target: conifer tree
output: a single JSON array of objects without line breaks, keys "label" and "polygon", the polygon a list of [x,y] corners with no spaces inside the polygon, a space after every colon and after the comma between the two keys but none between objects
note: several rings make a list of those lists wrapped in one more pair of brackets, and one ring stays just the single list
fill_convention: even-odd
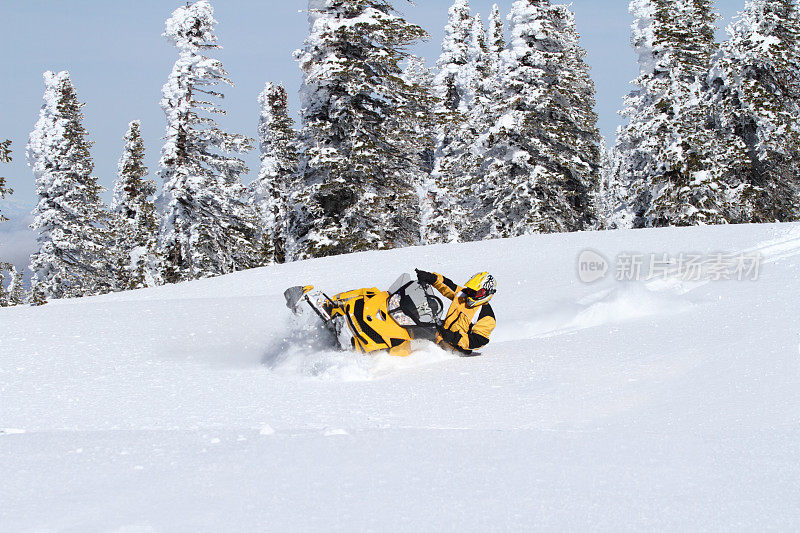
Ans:
[{"label": "conifer tree", "polygon": [[[624,179],[621,167],[624,161],[615,147],[606,147],[605,152],[601,165],[601,183],[598,193],[600,223],[601,229],[621,229],[633,227],[634,201],[635,197],[630,188],[631,182]],[[602,144],[600,153],[603,153]]]},{"label": "conifer tree", "polygon": [[[467,222],[460,224],[459,239],[465,241],[484,239],[496,235],[493,214],[493,204],[500,185],[494,181],[495,177],[487,174],[489,167],[486,163],[487,143],[494,139],[492,130],[506,110],[504,100],[506,96],[501,81],[501,68],[503,64],[503,54],[506,49],[503,20],[495,3],[489,17],[489,30],[486,39],[486,54],[472,53],[470,57],[473,63],[473,70],[479,74],[480,83],[478,86],[461,135],[468,140],[469,146],[468,150],[460,159],[468,170],[458,181],[454,195],[458,197],[462,220]],[[482,29],[476,22],[474,26],[473,43],[475,43],[477,35]],[[476,51],[480,48],[473,45],[470,50]]]},{"label": "conifer tree", "polygon": [[617,150],[621,159],[618,167],[621,177],[629,178],[628,191],[633,197],[634,223],[635,227],[721,223],[735,219],[730,200],[733,187],[716,167],[712,148],[717,142],[705,80],[715,48],[713,23],[716,17],[711,6],[711,0],[633,0],[629,7],[636,20],[633,26],[633,42],[640,56],[640,75],[634,82],[639,88],[627,98],[624,114],[630,119],[619,135]]},{"label": "conifer tree", "polygon": [[22,273],[13,265],[9,265],[11,279],[7,293],[8,306],[16,306],[25,304],[25,291],[23,286]]},{"label": "conifer tree", "polygon": [[442,52],[436,63],[439,72],[436,76],[434,82],[441,103],[448,111],[467,111],[468,102],[468,86],[470,74],[466,68],[469,62],[469,50],[472,39],[474,24],[470,11],[469,0],[455,0],[448,12],[448,22],[445,28],[445,34],[442,44]]},{"label": "conifer tree", "polygon": [[427,243],[450,242],[459,240],[459,232],[456,226],[463,221],[465,214],[461,212],[458,196],[459,183],[464,179],[464,159],[468,153],[470,141],[462,136],[468,126],[468,113],[471,105],[470,80],[475,80],[474,69],[470,68],[470,49],[473,43],[475,24],[470,13],[469,0],[455,0],[448,12],[448,19],[442,44],[442,52],[437,61],[438,73],[434,80],[435,93],[438,99],[437,113],[440,118],[436,138],[435,163],[432,173],[433,187],[429,194],[431,198],[431,215],[426,222],[425,234]]},{"label": "conifer tree", "polygon": [[291,231],[287,252],[291,259],[325,256],[364,250],[401,247],[419,243],[419,208],[414,181],[420,170],[413,165],[424,144],[415,135],[415,114],[422,105],[423,93],[402,78],[401,62],[407,57],[406,48],[426,36],[424,30],[405,21],[386,0],[309,0],[311,31],[302,50],[295,53],[305,78],[301,92],[302,128],[300,135],[303,158],[300,171],[301,182],[291,199],[290,225]]},{"label": "conifer tree", "polygon": [[599,134],[596,127],[597,117],[593,110],[595,89],[583,58],[585,53],[579,46],[573,15],[566,6],[551,6],[547,0],[516,0],[510,15],[512,39],[509,49],[504,52],[499,92],[493,113],[498,118],[483,138],[485,187],[479,193],[479,204],[476,208],[473,239],[514,236],[538,232],[574,231],[589,227],[596,217],[591,198],[599,177]]},{"label": "conifer tree", "polygon": [[746,204],[742,222],[764,222],[797,220],[800,215],[800,131],[796,119],[800,114],[800,22],[796,0],[749,0],[736,22],[728,28],[729,40],[723,44],[710,78],[715,97],[715,108],[726,143],[717,146],[737,146],[732,158],[728,152],[720,150],[715,159],[718,165],[739,178],[744,194],[740,202]]},{"label": "conifer tree", "polygon": [[4,263],[0,262],[0,308],[8,307],[10,305],[9,300],[9,296],[10,290],[5,289],[5,270],[11,266]]},{"label": "conifer tree", "polygon": [[419,102],[422,107],[415,113],[416,135],[422,140],[423,148],[419,155],[420,159],[419,164],[424,175],[429,177],[433,170],[435,146],[435,130],[437,122],[436,109],[438,102],[435,94],[434,83],[435,75],[433,71],[426,66],[424,58],[412,55],[407,58],[406,66],[403,72],[403,79],[410,85],[415,87],[424,96]]},{"label": "conifer tree", "polygon": [[486,30],[481,20],[480,14],[476,14],[473,18],[470,33],[470,41],[468,49],[468,66],[465,70],[466,86],[466,100],[468,110],[472,110],[478,105],[478,101],[483,93],[490,74],[490,67],[489,50],[487,42],[487,35]]},{"label": "conifer tree", "polygon": [[656,65],[662,53],[661,47],[656,45],[657,34],[655,17],[657,0],[630,0],[629,11],[634,19],[631,28],[631,43],[638,57],[640,74],[632,83],[639,87],[624,98],[625,108],[619,113],[628,118],[628,124],[619,129],[616,147],[612,151],[611,163],[612,171],[611,181],[617,185],[616,198],[622,199],[621,204],[622,209],[629,211],[630,215],[626,218],[631,227],[643,227],[645,223],[644,216],[651,200],[648,180],[655,166],[652,147],[644,147],[650,136],[648,129],[656,109],[657,94],[653,87],[657,82],[668,78],[668,71],[656,69]]},{"label": "conifer tree", "polygon": [[[487,66],[488,70],[484,79],[484,86],[482,91],[488,101],[487,105],[484,106],[486,114],[490,112],[495,99],[500,97],[499,75],[502,63],[502,55],[506,48],[506,44],[504,32],[504,24],[497,4],[494,4],[489,19],[489,27],[487,35]],[[488,117],[489,122],[493,123],[495,117]]]},{"label": "conifer tree", "polygon": [[53,73],[48,71],[44,75],[46,87],[43,106],[27,147],[28,162],[35,176],[39,201],[33,212],[35,218],[31,227],[38,232],[39,251],[31,256],[32,286],[38,302],[43,300],[99,294],[115,289],[112,269],[107,256],[107,248],[109,240],[108,213],[99,196],[102,189],[92,174],[93,162],[90,153],[91,144],[82,123],[83,119],[82,106],[67,72]]},{"label": "conifer tree", "polygon": [[260,247],[263,264],[282,263],[286,262],[287,215],[288,195],[296,179],[298,169],[299,155],[297,149],[297,134],[288,115],[288,98],[285,87],[268,82],[258,98],[261,114],[258,128],[261,154],[261,166],[258,177],[251,186],[252,194],[252,202],[259,216],[258,240]]},{"label": "conifer tree", "polygon": [[213,115],[226,114],[216,102],[223,97],[218,86],[222,84],[233,85],[220,61],[204,54],[218,49],[212,5],[207,1],[202,0],[175,10],[167,21],[164,35],[178,50],[179,56],[162,91],[161,105],[167,117],[166,141],[162,149],[159,174],[165,183],[157,204],[162,215],[160,226],[160,247],[164,262],[163,273],[165,282],[175,282],[223,274],[252,267],[258,264],[255,240],[255,214],[247,204],[240,176],[248,171],[244,161],[230,154],[251,150],[251,140],[244,136],[223,131],[213,119]]},{"label": "conifer tree", "polygon": [[491,48],[487,42],[486,31],[478,14],[473,20],[472,38],[469,50],[469,107],[465,114],[466,119],[458,133],[458,140],[451,145],[458,147],[459,158],[452,166],[451,179],[453,194],[457,199],[458,208],[452,211],[459,226],[458,236],[460,241],[470,241],[487,237],[484,229],[492,222],[487,219],[486,206],[492,203],[491,195],[496,190],[486,185],[486,169],[483,144],[489,129],[494,126],[501,108],[496,102],[503,97],[499,83],[500,63],[504,45],[502,22],[498,22],[499,14],[496,9],[490,17],[491,37]]},{"label": "conifer tree", "polygon": [[419,169],[419,175],[416,181],[416,186],[420,209],[420,241],[426,243],[430,241],[428,230],[433,213],[433,202],[435,197],[436,185],[431,176],[435,164],[436,130],[439,118],[436,112],[438,101],[435,94],[434,83],[435,73],[425,65],[425,59],[417,56],[408,56],[402,78],[410,85],[415,87],[424,97],[420,100],[421,107],[414,114],[414,125],[415,135],[421,142],[421,149],[413,166]]},{"label": "conifer tree", "polygon": [[30,293],[29,302],[31,306],[39,306],[46,305],[47,301],[43,291],[41,287],[37,286],[31,286]]},{"label": "conifer tree", "polygon": [[158,224],[154,205],[151,199],[156,191],[155,182],[146,178],[148,171],[144,163],[144,146],[142,138],[140,121],[136,120],[129,123],[124,139],[125,143],[122,155],[118,164],[118,175],[115,185],[111,209],[116,218],[116,234],[118,251],[121,262],[119,273],[121,288],[134,289],[157,285],[157,252]]},{"label": "conifer tree", "polygon": [[[11,140],[7,140],[0,143],[0,163],[7,163],[11,161],[11,148],[10,150]],[[13,194],[13,189],[8,188],[6,184],[6,178],[0,176],[0,199],[4,198],[8,195]],[[8,220],[0,212],[0,222]]]},{"label": "conifer tree", "polygon": [[610,171],[612,167],[611,158],[605,139],[601,137],[600,150],[600,176],[597,188],[594,195],[594,208],[597,215],[597,229],[606,229],[611,226],[611,222],[613,207],[612,193],[613,195],[611,175]]},{"label": "conifer tree", "polygon": [[489,58],[489,62],[492,68],[492,71],[496,76],[499,71],[502,52],[506,49],[506,45],[504,31],[504,25],[498,5],[494,3],[489,18],[489,26],[487,40]]}]

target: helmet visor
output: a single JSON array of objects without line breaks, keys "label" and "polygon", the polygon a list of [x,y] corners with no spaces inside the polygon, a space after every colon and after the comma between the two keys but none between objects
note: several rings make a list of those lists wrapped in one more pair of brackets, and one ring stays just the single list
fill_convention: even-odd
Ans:
[{"label": "helmet visor", "polygon": [[472,291],[471,294],[467,294],[467,306],[471,308],[476,306],[481,305],[489,301],[493,295],[495,291],[488,290],[483,288],[477,291]]}]

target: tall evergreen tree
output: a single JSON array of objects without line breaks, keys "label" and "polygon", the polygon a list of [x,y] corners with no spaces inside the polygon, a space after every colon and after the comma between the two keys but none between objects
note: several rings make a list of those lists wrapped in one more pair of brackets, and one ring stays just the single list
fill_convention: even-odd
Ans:
[{"label": "tall evergreen tree", "polygon": [[291,200],[290,226],[291,232],[287,252],[291,259],[332,255],[363,250],[401,247],[419,243],[419,209],[414,181],[419,172],[414,164],[424,145],[415,135],[416,113],[425,95],[402,78],[401,63],[408,55],[405,49],[427,35],[420,27],[410,24],[398,15],[387,0],[309,0],[311,31],[302,50],[296,53],[304,78],[301,94],[302,126],[300,137],[304,155],[301,165],[301,182]]},{"label": "tall evergreen tree", "polygon": [[100,199],[101,188],[93,174],[93,163],[90,153],[91,143],[82,122],[83,118],[82,107],[67,72],[45,72],[44,77],[46,87],[43,106],[27,147],[28,162],[35,176],[39,201],[33,212],[35,218],[31,227],[38,232],[39,251],[31,256],[30,269],[34,272],[32,286],[38,300],[83,296],[107,292],[115,288],[107,253],[109,239],[108,214]]},{"label": "tall evergreen tree", "polygon": [[251,196],[253,205],[259,215],[259,232],[258,236],[263,264],[284,263],[286,259],[287,217],[288,196],[297,177],[299,157],[297,149],[297,134],[288,115],[288,98],[285,87],[268,82],[258,98],[261,112],[258,130],[261,154],[261,166],[258,177],[251,186]]},{"label": "tall evergreen tree", "polygon": [[9,300],[9,296],[10,290],[6,290],[4,279],[5,281],[5,270],[11,266],[4,263],[0,262],[0,308],[8,307],[10,305]]},{"label": "tall evergreen tree", "polygon": [[[487,37],[487,55],[488,71],[484,81],[483,92],[489,101],[489,105],[485,106],[488,112],[491,108],[491,104],[496,97],[499,97],[499,92],[500,71],[502,63],[502,55],[506,48],[506,44],[503,21],[497,4],[494,4],[489,17],[489,25]],[[491,122],[495,122],[492,117]]]},{"label": "tall evergreen tree", "polygon": [[618,129],[616,146],[610,150],[610,160],[609,192],[612,202],[620,202],[617,211],[628,214],[619,218],[625,227],[642,227],[644,223],[644,215],[651,199],[647,179],[655,165],[651,148],[641,148],[649,138],[648,127],[655,110],[656,94],[649,86],[655,85],[656,80],[666,79],[669,72],[655,68],[663,51],[656,44],[655,18],[656,6],[655,0],[630,0],[629,10],[634,20],[631,26],[631,43],[638,57],[639,75],[632,83],[638,87],[624,98],[624,109],[619,113],[628,118],[628,124]]},{"label": "tall evergreen tree", "polygon": [[158,276],[157,267],[157,254],[158,224],[154,204],[151,199],[156,191],[155,182],[146,178],[148,171],[144,163],[144,146],[142,138],[140,121],[136,120],[129,123],[128,129],[124,137],[125,142],[123,152],[118,164],[118,171],[111,208],[116,220],[116,236],[121,262],[119,275],[121,288],[134,289],[157,285]]},{"label": "tall evergreen tree", "polygon": [[471,59],[475,60],[474,68],[480,75],[481,82],[476,92],[476,97],[467,116],[467,131],[465,135],[470,144],[468,152],[461,160],[468,162],[469,172],[461,179],[456,192],[463,213],[462,217],[467,223],[462,223],[459,232],[460,240],[467,241],[483,239],[496,234],[493,213],[493,206],[495,195],[502,187],[502,173],[491,175],[487,163],[487,146],[495,141],[494,132],[500,118],[507,110],[503,100],[507,97],[502,83],[501,72],[506,45],[503,21],[498,7],[495,3],[489,17],[489,28],[486,40],[486,55],[472,54]]},{"label": "tall evergreen tree", "polygon": [[455,0],[448,12],[448,19],[442,44],[442,52],[437,61],[436,65],[438,69],[434,82],[441,103],[448,111],[467,111],[469,101],[468,88],[470,73],[467,68],[469,61],[469,50],[474,28],[474,22],[470,13],[469,0]]},{"label": "tall evergreen tree", "polygon": [[605,153],[601,163],[601,182],[598,193],[600,225],[601,229],[620,229],[633,227],[634,199],[630,188],[631,183],[625,179],[621,169],[624,161],[614,146],[603,149],[601,144],[601,153]]},{"label": "tall evergreen tree", "polygon": [[504,32],[504,25],[498,5],[494,3],[489,18],[489,27],[488,31],[487,42],[489,57],[489,61],[493,68],[495,74],[499,72],[502,52],[506,49],[506,44]]},{"label": "tall evergreen tree", "polygon": [[448,13],[448,19],[442,44],[442,52],[437,61],[438,73],[434,80],[435,93],[438,99],[437,113],[440,118],[436,138],[435,163],[432,175],[434,186],[430,192],[432,214],[428,218],[425,230],[426,243],[458,241],[459,237],[458,227],[465,215],[461,212],[457,194],[459,184],[464,178],[464,160],[468,153],[470,142],[463,135],[468,125],[468,114],[471,104],[470,81],[475,79],[474,69],[470,63],[475,25],[470,13],[469,0],[455,0]]},{"label": "tall evergreen tree", "polygon": [[624,114],[629,118],[629,124],[619,134],[617,151],[621,159],[617,169],[630,180],[626,187],[632,199],[635,227],[719,223],[732,220],[735,216],[730,207],[731,186],[716,168],[712,148],[716,143],[712,113],[706,93],[705,80],[715,48],[713,23],[716,17],[709,0],[633,0],[629,7],[636,20],[633,26],[633,43],[640,56],[640,75],[634,82],[639,88],[627,98]]},{"label": "tall evergreen tree", "polygon": [[437,122],[436,108],[438,101],[435,94],[434,83],[435,75],[433,71],[426,66],[424,58],[412,55],[407,58],[406,66],[402,73],[404,81],[419,90],[423,97],[419,102],[421,106],[415,114],[416,134],[422,140],[423,148],[419,155],[420,159],[419,164],[424,175],[429,176],[433,170],[435,147],[435,130]]},{"label": "tall evergreen tree", "polygon": [[588,227],[596,219],[591,198],[599,177],[599,134],[596,127],[597,117],[593,109],[595,89],[584,60],[585,53],[580,46],[573,15],[566,6],[551,6],[548,0],[516,0],[510,15],[512,39],[509,49],[503,53],[500,87],[493,113],[497,120],[484,137],[483,188],[478,194],[479,205],[474,211],[475,218],[473,239],[514,236],[538,232],[574,231]]},{"label": "tall evergreen tree", "polygon": [[453,193],[457,200],[458,209],[453,211],[457,218],[459,240],[470,241],[487,237],[485,229],[491,222],[486,219],[486,207],[494,200],[489,196],[496,190],[486,185],[485,143],[488,131],[494,126],[502,111],[498,102],[504,97],[500,84],[501,55],[505,48],[502,24],[496,4],[489,21],[491,31],[488,44],[486,31],[478,15],[474,18],[468,65],[470,105],[465,114],[466,119],[458,133],[458,140],[452,144],[459,148],[460,155],[456,163],[450,167],[457,171],[452,173],[451,180]]},{"label": "tall evergreen tree", "polygon": [[[11,161],[11,140],[7,140],[0,143],[0,163],[7,163]],[[8,188],[6,184],[6,178],[1,176],[0,177],[0,199],[4,198],[8,195],[13,194],[13,189]],[[0,222],[8,220],[0,212]]]},{"label": "tall evergreen tree", "polygon": [[403,79],[410,85],[415,87],[424,96],[420,101],[421,107],[414,113],[415,135],[421,142],[421,150],[417,155],[417,160],[414,166],[420,170],[416,185],[420,208],[420,240],[424,243],[429,242],[428,230],[433,214],[433,202],[435,198],[436,185],[431,176],[435,162],[436,132],[439,116],[436,112],[438,103],[434,87],[435,73],[425,65],[425,59],[417,56],[409,56],[406,62],[406,66],[403,72]]},{"label": "tall evergreen tree", "polygon": [[14,306],[23,305],[25,302],[25,291],[23,285],[22,274],[14,265],[8,264],[7,266],[11,278],[6,295],[7,306]]},{"label": "tall evergreen tree", "polygon": [[255,240],[255,215],[246,202],[240,176],[249,170],[241,159],[229,154],[246,152],[252,148],[251,140],[241,135],[224,132],[211,117],[226,113],[216,102],[223,97],[218,86],[222,84],[233,85],[219,60],[206,56],[207,52],[218,49],[212,5],[207,1],[202,0],[175,10],[167,21],[164,35],[178,50],[179,56],[162,91],[161,105],[167,117],[166,143],[162,149],[159,174],[165,183],[157,204],[162,215],[160,226],[160,247],[164,262],[163,275],[166,282],[174,282],[223,274],[252,267],[258,264]]},{"label": "tall evergreen tree", "polygon": [[717,146],[739,146],[733,159],[725,152],[716,155],[715,162],[738,177],[746,194],[742,200],[747,208],[742,221],[762,222],[796,220],[800,217],[800,130],[796,123],[800,112],[800,22],[796,0],[749,0],[736,22],[728,28],[729,40],[723,44],[710,77],[715,97],[715,108],[726,143]]},{"label": "tall evergreen tree", "polygon": [[468,66],[465,70],[466,84],[466,101],[468,110],[474,109],[478,104],[478,100],[481,96],[486,85],[486,81],[490,74],[490,61],[486,30],[481,20],[480,14],[476,14],[472,20],[472,25],[470,33],[470,42],[468,50]]}]

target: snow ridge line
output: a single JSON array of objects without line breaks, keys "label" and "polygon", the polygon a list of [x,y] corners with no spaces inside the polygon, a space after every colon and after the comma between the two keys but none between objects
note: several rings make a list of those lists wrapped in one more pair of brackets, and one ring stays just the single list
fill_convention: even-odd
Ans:
[{"label": "snow ridge line", "polygon": [[[786,237],[760,243],[752,247],[743,249],[724,255],[729,257],[742,255],[751,256],[758,254],[760,258],[760,264],[771,264],[786,258],[800,255],[800,232],[794,230]],[[656,291],[674,289],[680,296],[707,284],[711,280],[685,280],[680,278],[680,268],[676,267],[668,270],[666,275],[647,281],[645,285],[649,290]],[[698,263],[703,269],[716,261],[713,257],[709,258]]]},{"label": "snow ridge line", "polygon": [[[509,333],[510,328],[502,328],[497,341],[504,342],[555,337],[597,326],[620,323],[666,313],[682,312],[693,305],[680,297],[709,283],[708,279],[695,281],[682,279],[680,269],[674,266],[658,277],[640,283],[632,282],[600,290],[583,297],[576,302],[577,308],[554,317],[549,313],[547,319],[517,324],[518,333]],[[776,262],[782,259],[800,255],[800,229],[794,229],[782,237],[767,241],[723,255],[727,257],[760,254],[762,265]],[[713,256],[698,263],[703,270],[716,260]]]}]

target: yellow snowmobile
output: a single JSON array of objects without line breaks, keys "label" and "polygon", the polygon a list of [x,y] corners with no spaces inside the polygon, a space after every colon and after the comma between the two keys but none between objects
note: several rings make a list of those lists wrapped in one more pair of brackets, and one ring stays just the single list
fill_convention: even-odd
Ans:
[{"label": "yellow snowmobile", "polygon": [[301,313],[303,304],[307,305],[322,321],[325,326],[336,338],[341,349],[365,353],[386,350],[392,355],[407,356],[411,351],[411,340],[418,339],[434,340],[443,307],[442,299],[432,293],[431,288],[412,279],[409,274],[403,274],[387,291],[371,288],[358,289],[336,294],[332,298],[321,292],[313,292],[314,286],[298,286],[287,289],[284,293],[287,307],[297,314]]}]

